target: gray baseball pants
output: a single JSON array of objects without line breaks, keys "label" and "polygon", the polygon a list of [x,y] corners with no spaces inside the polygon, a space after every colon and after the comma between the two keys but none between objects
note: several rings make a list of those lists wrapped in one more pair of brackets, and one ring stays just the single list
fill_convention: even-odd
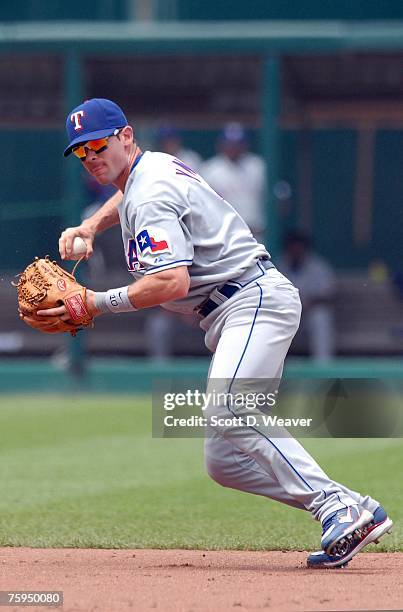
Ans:
[{"label": "gray baseball pants", "polygon": [[[373,513],[380,503],[368,496],[364,497],[329,478],[300,443],[289,434],[286,429],[267,427],[260,421],[259,426],[254,428],[247,425],[242,407],[237,407],[235,412],[227,401],[209,403],[205,415],[211,423],[212,416],[226,421],[224,425],[217,424],[208,428],[205,443],[205,461],[208,474],[221,485],[268,497],[310,512],[314,518],[323,522],[330,514],[349,505],[360,504]],[[256,393],[269,390],[276,391],[282,375],[284,360],[299,325],[301,308],[298,290],[277,269],[270,269],[254,280],[247,282],[245,286],[201,321],[201,327],[206,331],[205,344],[214,354],[209,372],[208,391],[226,390],[234,393],[245,388]],[[233,425],[228,423],[234,415],[241,417],[242,424]]]}]

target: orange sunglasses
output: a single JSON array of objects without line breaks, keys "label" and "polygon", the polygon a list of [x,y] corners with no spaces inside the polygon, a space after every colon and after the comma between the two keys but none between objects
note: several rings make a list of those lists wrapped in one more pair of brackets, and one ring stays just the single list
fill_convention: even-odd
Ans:
[{"label": "orange sunglasses", "polygon": [[[82,161],[85,161],[87,154],[88,150],[92,151],[98,154],[107,149],[110,136],[106,137],[88,141],[84,144],[79,145],[73,148],[72,152],[76,157]],[[123,128],[119,129],[116,129],[112,135],[113,136],[117,136]]]}]

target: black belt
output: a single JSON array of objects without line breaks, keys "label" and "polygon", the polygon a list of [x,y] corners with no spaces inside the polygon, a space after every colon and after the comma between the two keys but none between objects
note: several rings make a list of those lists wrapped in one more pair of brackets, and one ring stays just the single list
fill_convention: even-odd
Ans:
[{"label": "black belt", "polygon": [[[208,315],[215,309],[220,306],[222,302],[217,303],[210,297],[193,310],[203,318]],[[230,281],[221,287],[216,289],[217,292],[227,299],[231,298],[242,286],[233,283]],[[275,268],[274,264],[268,259],[261,259],[257,261],[262,265],[265,270]]]}]

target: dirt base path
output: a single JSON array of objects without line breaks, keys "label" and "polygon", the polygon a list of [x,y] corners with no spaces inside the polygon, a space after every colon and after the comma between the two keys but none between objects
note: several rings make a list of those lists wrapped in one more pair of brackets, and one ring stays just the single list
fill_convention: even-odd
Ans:
[{"label": "dirt base path", "polygon": [[[0,590],[64,590],[63,612],[116,612],[154,610],[179,612],[253,610],[297,611],[308,610],[382,610],[403,608],[403,554],[397,553],[360,554],[343,570],[308,570],[305,566],[306,553],[296,552],[193,551],[175,550],[99,550],[3,548],[0,552]],[[5,610],[44,611],[49,607],[0,607]]]}]

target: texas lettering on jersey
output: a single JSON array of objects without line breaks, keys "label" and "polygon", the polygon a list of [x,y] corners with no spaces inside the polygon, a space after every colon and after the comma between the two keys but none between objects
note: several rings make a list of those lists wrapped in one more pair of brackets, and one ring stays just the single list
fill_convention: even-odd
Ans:
[{"label": "texas lettering on jersey", "polygon": [[199,177],[198,179],[197,177],[197,173],[188,166],[183,162],[180,160],[175,158],[173,161],[176,167],[176,175],[184,176],[195,180],[200,183]]},{"label": "texas lettering on jersey", "polygon": [[126,254],[127,258],[127,262],[128,270],[133,272],[134,271],[138,271],[146,269],[139,260],[137,254],[137,249],[136,242],[134,238],[130,238],[127,242]]}]

